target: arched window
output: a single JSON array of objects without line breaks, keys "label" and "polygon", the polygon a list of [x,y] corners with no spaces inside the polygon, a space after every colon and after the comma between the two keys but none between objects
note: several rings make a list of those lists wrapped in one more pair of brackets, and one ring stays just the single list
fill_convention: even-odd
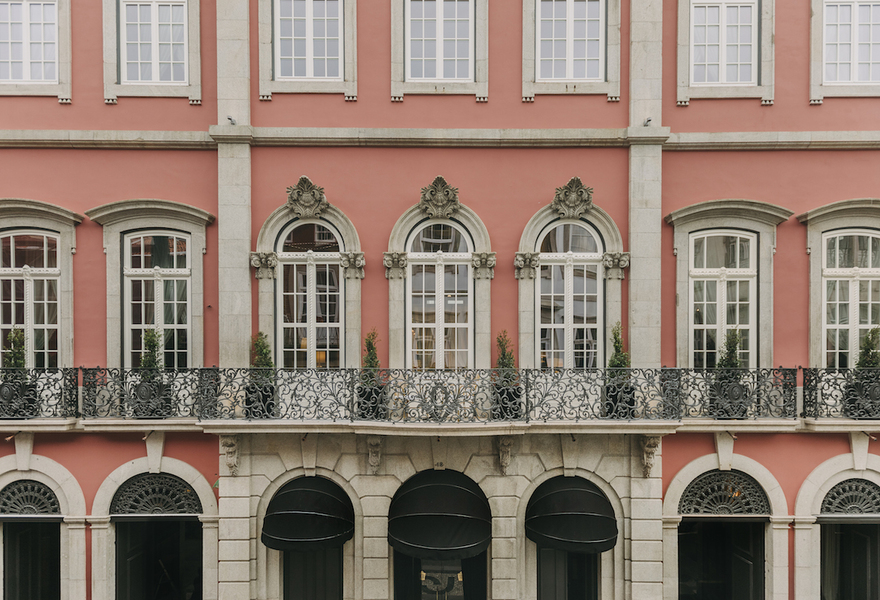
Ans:
[{"label": "arched window", "polygon": [[328,223],[297,220],[286,228],[279,237],[276,248],[281,279],[276,298],[276,314],[279,320],[278,325],[277,355],[281,366],[291,369],[316,368],[339,368],[343,366],[344,316],[344,295],[341,259],[344,248],[341,235]]},{"label": "arched window", "polygon": [[473,304],[472,243],[466,231],[459,225],[451,221],[439,222],[431,220],[414,230],[408,240],[408,262],[407,327],[411,333],[408,342],[407,367],[417,369],[452,369],[473,367]]},{"label": "arched window", "polygon": [[536,342],[540,368],[594,368],[603,366],[603,330],[604,270],[602,264],[604,250],[600,236],[584,222],[556,222],[546,227],[538,241],[537,250],[540,254],[539,275],[536,279],[536,329],[539,333]]},{"label": "arched window", "polygon": [[46,484],[31,480],[19,480],[6,485],[0,492],[0,518],[2,522],[3,546],[3,600],[58,600],[61,595],[61,513],[59,501],[54,493]]},{"label": "arched window", "polygon": [[[58,254],[59,238],[57,233],[33,229],[0,232],[0,337],[0,343],[4,351],[8,349],[10,332],[14,329],[20,330],[24,336],[25,348],[25,366],[29,368],[55,368],[59,366],[60,279],[61,271]],[[9,366],[3,363],[5,352],[0,354],[0,366]]]}]

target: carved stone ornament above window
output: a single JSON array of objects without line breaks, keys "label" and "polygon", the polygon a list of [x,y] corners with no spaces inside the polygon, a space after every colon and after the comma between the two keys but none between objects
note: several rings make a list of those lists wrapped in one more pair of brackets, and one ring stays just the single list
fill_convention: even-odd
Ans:
[{"label": "carved stone ornament above window", "polygon": [[556,193],[554,199],[550,205],[562,218],[579,218],[586,212],[592,209],[592,196],[593,188],[584,186],[579,177],[573,177],[566,185],[560,188],[556,188]]},{"label": "carved stone ornament above window", "polygon": [[513,441],[510,436],[500,436],[496,438],[499,461],[499,469],[502,475],[506,476],[511,463]]},{"label": "carved stone ornament above window", "polygon": [[406,253],[390,252],[384,253],[383,263],[386,268],[386,279],[403,279],[406,275],[407,257]]},{"label": "carved stone ornament above window", "polygon": [[872,482],[862,479],[852,478],[839,483],[829,490],[821,504],[821,514],[880,514],[880,486]]},{"label": "carved stone ornament above window", "polygon": [[287,188],[288,196],[287,206],[297,217],[304,218],[318,218],[323,210],[329,207],[329,203],[326,199],[324,193],[324,188],[317,186],[307,176],[301,176],[297,184]]},{"label": "carved stone ornament above window", "polygon": [[757,481],[747,474],[736,470],[726,471],[715,470],[700,475],[688,485],[680,500],[679,511],[681,515],[699,514],[722,515],[770,515],[770,505],[766,493]]},{"label": "carved stone ornament above window", "polygon": [[363,279],[365,275],[364,271],[365,261],[364,253],[360,252],[349,252],[345,253],[341,253],[341,266],[343,267],[344,277],[347,279]]},{"label": "carved stone ornament above window", "polygon": [[630,253],[626,252],[608,252],[603,255],[603,265],[605,269],[605,279],[624,279],[624,269],[628,267],[630,263]]},{"label": "carved stone ornament above window", "polygon": [[642,436],[641,440],[643,471],[643,477],[648,478],[651,476],[653,467],[655,463],[655,456],[661,442],[661,436]]},{"label": "carved stone ornament above window", "polygon": [[431,184],[421,190],[421,196],[419,208],[430,217],[435,218],[451,218],[457,211],[460,207],[458,195],[458,188],[451,187],[442,176],[437,176]]},{"label": "carved stone ornament above window", "polygon": [[517,252],[515,258],[514,264],[515,268],[515,279],[535,279],[539,262],[540,253]]},{"label": "carved stone ornament above window", "polygon": [[225,463],[232,477],[238,475],[240,448],[238,435],[220,435],[220,446],[225,455]]},{"label": "carved stone ornament above window", "polygon": [[494,268],[496,264],[496,255],[493,251],[487,253],[474,253],[472,256],[472,265],[474,269],[474,279],[494,279]]},{"label": "carved stone ornament above window", "polygon": [[250,256],[250,265],[256,269],[255,274],[255,279],[275,279],[275,269],[278,263],[276,253],[272,252],[252,252]]},{"label": "carved stone ornament above window", "polygon": [[381,463],[383,438],[379,436],[370,436],[367,438],[368,454],[368,462],[371,474],[376,476],[379,472]]},{"label": "carved stone ornament above window", "polygon": [[11,483],[0,491],[0,515],[55,515],[60,514],[60,508],[58,500],[53,491],[45,484],[32,480],[19,480]]}]

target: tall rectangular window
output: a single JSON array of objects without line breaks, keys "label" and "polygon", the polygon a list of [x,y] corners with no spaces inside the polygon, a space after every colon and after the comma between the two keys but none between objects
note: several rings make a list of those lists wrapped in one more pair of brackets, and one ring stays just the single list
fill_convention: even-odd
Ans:
[{"label": "tall rectangular window", "polygon": [[540,0],[536,22],[538,31],[536,36],[538,61],[537,70],[537,81],[570,80],[605,81],[605,47],[606,43],[605,2],[598,0]]},{"label": "tall rectangular window", "polygon": [[880,2],[826,2],[824,9],[825,18],[824,29],[824,81],[831,83],[880,83]]},{"label": "tall rectangular window", "polygon": [[693,3],[691,9],[691,81],[692,85],[707,84],[736,84],[755,85],[758,62],[758,19],[760,8],[758,2],[754,1]]},{"label": "tall rectangular window", "polygon": [[343,80],[343,0],[275,0],[275,78]]},{"label": "tall rectangular window", "polygon": [[474,81],[474,33],[475,29],[474,0],[405,0],[406,80],[449,80]]},{"label": "tall rectangular window", "polygon": [[120,6],[121,83],[154,83],[185,84],[187,80],[187,3],[149,0],[131,1],[123,0]]},{"label": "tall rectangular window", "polygon": [[0,82],[39,83],[58,83],[58,18],[55,0],[31,1],[24,0],[16,2],[0,2]]}]

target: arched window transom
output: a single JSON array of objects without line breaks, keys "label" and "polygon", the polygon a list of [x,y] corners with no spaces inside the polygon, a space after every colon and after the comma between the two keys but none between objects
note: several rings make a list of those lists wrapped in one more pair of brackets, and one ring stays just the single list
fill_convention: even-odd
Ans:
[{"label": "arched window transom", "polygon": [[45,484],[32,480],[18,480],[7,485],[0,492],[0,515],[57,515],[61,513],[59,502],[54,492]]},{"label": "arched window transom", "polygon": [[540,263],[536,297],[539,335],[536,340],[540,368],[567,368],[582,369],[600,367],[603,354],[603,327],[604,271],[602,265],[603,248],[600,237],[584,223],[555,223],[544,230],[539,238]]},{"label": "arched window transom", "polygon": [[766,493],[757,481],[747,474],[736,470],[726,471],[715,470],[703,474],[693,480],[688,486],[682,496],[679,505],[679,513],[683,515],[701,514],[706,515],[770,515],[770,505]]},{"label": "arched window transom", "polygon": [[821,514],[880,514],[880,486],[872,482],[862,479],[852,478],[839,483],[829,490],[822,502],[821,509]]},{"label": "arched window transom", "polygon": [[111,502],[110,513],[115,515],[144,514],[166,515],[171,514],[200,514],[202,510],[201,502],[193,487],[177,476],[164,473],[144,473],[131,478],[120,486]]}]

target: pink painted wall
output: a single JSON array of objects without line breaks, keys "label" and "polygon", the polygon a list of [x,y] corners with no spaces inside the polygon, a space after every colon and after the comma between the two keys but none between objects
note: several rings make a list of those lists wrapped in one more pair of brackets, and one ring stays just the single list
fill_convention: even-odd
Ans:
[{"label": "pink painted wall", "polygon": [[880,115],[876,98],[826,98],[822,105],[809,105],[810,35],[810,3],[806,0],[776,0],[775,5],[775,100],[773,106],[761,106],[761,99],[729,99],[721,100],[693,99],[687,107],[676,107],[678,0],[664,0],[663,23],[663,125],[671,127],[674,132],[697,131],[779,131],[880,130]]},{"label": "pink painted wall", "polygon": [[[476,149],[254,148],[252,154],[253,207],[252,236],[254,243],[261,227],[270,213],[286,202],[286,188],[305,175],[324,188],[327,199],[350,218],[357,230],[366,259],[366,276],[362,284],[362,321],[364,334],[375,326],[382,340],[380,351],[383,364],[387,365],[388,285],[382,264],[383,252],[387,251],[390,233],[400,215],[419,201],[420,190],[441,173],[451,185],[458,188],[461,202],[476,212],[488,229],[497,262],[492,288],[492,335],[506,329],[514,339],[517,331],[517,282],[514,276],[513,261],[523,229],[530,218],[553,199],[554,188],[564,185],[575,174],[594,188],[593,202],[610,214],[620,228],[626,248],[628,215],[627,185],[628,153],[626,149]],[[258,330],[257,313],[254,309],[253,330]],[[258,306],[255,285],[253,303]]]},{"label": "pink painted wall", "polygon": [[[391,2],[376,2],[358,6],[358,48],[357,62],[358,98],[356,102],[345,102],[342,94],[273,94],[271,102],[258,102],[258,23],[257,2],[251,2],[251,22],[252,121],[255,126],[340,127],[520,128],[626,128],[628,120],[629,27],[622,26],[621,79],[621,102],[609,103],[606,95],[574,96],[536,96],[534,104],[522,102],[522,3],[513,1],[490,2],[489,13],[489,103],[476,103],[474,95],[428,96],[407,95],[402,103],[392,103],[390,98],[391,56]],[[629,21],[629,3],[622,2],[622,23]]]},{"label": "pink painted wall", "polygon": [[[154,198],[174,201],[197,207],[217,215],[217,160],[215,152],[177,151],[50,150],[0,149],[0,163],[3,167],[2,197],[25,198],[51,203],[82,214],[87,210],[114,201],[137,198]],[[102,366],[107,364],[106,341],[106,272],[102,227],[86,218],[76,229],[77,254],[73,257],[74,273],[74,366]],[[217,272],[217,227],[212,225],[207,228],[207,253],[204,257],[204,303],[213,307],[205,310],[205,365],[218,363]]]}]

